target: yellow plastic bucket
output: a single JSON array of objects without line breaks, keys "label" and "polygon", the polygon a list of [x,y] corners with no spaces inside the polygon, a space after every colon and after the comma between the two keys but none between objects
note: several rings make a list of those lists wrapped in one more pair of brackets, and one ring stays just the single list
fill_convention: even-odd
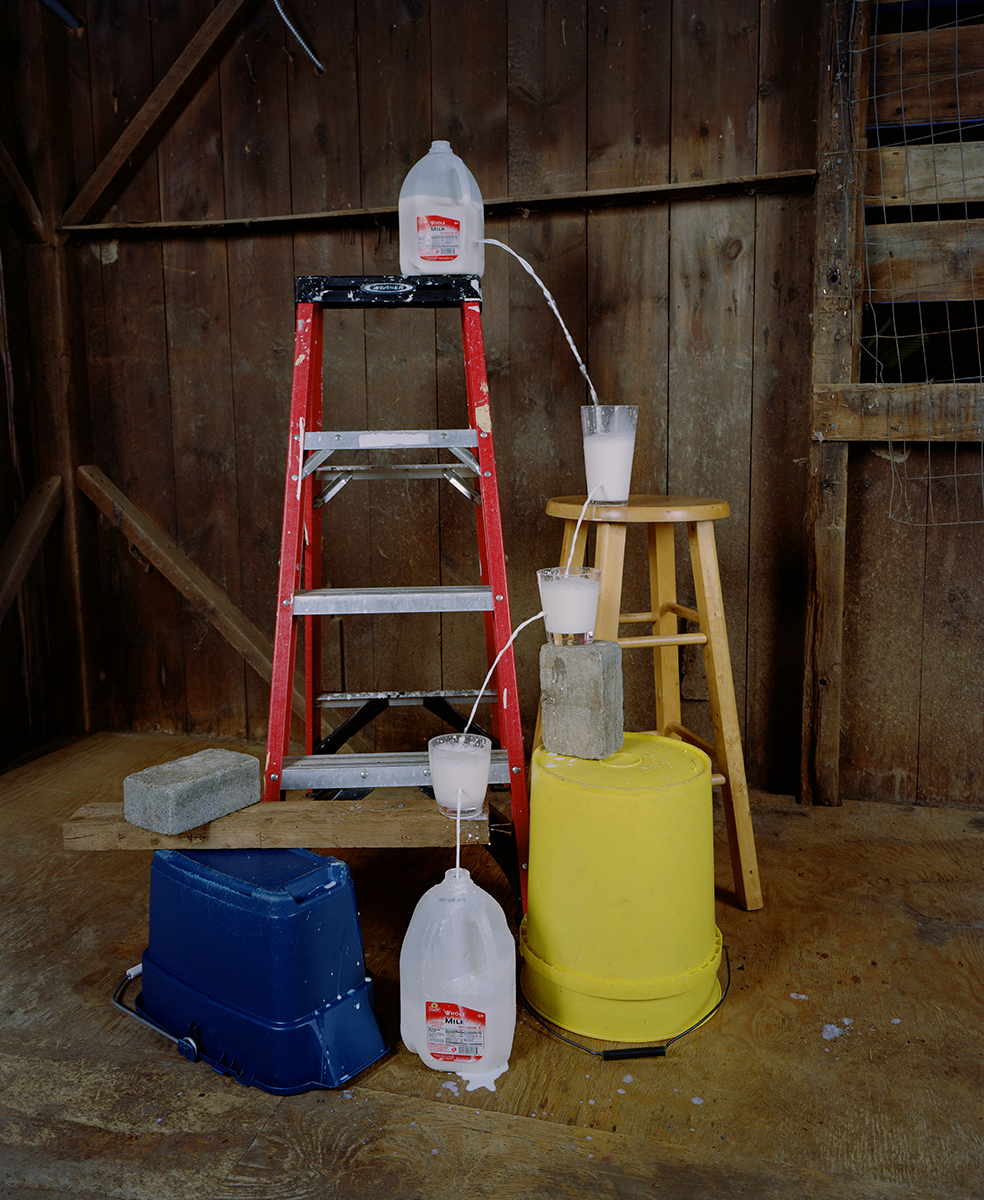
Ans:
[{"label": "yellow plastic bucket", "polygon": [[650,734],[626,733],[622,749],[603,761],[587,760],[536,750],[531,771],[528,912],[521,925],[522,985],[527,1000],[545,1019],[569,1031],[604,1040],[638,1042],[661,1040],[683,1032],[708,1014],[720,998],[721,935],[715,925],[711,766],[706,754],[679,741]]}]

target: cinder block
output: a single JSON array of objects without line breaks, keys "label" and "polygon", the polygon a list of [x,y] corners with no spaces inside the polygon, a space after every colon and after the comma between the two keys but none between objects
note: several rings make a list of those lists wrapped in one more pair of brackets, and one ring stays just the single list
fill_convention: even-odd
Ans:
[{"label": "cinder block", "polygon": [[130,823],[155,832],[173,836],[261,801],[260,763],[253,756],[218,748],[211,748],[174,761],[154,766],[126,777],[124,781],[124,816]]},{"label": "cinder block", "polygon": [[595,641],[588,645],[557,645],[549,643],[542,646],[540,656],[542,739],[546,751],[586,759],[605,759],[623,747],[622,649],[616,642]]}]

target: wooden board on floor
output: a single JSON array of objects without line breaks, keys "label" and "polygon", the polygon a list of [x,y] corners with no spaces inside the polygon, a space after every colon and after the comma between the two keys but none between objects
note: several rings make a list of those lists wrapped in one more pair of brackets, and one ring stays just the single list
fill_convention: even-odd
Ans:
[{"label": "wooden board on floor", "polygon": [[[755,796],[755,826],[768,906],[755,914],[741,911],[725,889],[729,874],[723,824],[716,821],[717,922],[730,955],[732,989],[709,1024],[671,1046],[666,1058],[606,1062],[553,1038],[521,1008],[509,1070],[489,1089],[468,1090],[459,1076],[427,1070],[399,1041],[399,953],[418,897],[454,862],[450,849],[337,850],[352,872],[377,1017],[391,1052],[342,1089],[279,1099],[185,1060],[163,1039],[111,1007],[110,993],[148,944],[150,854],[75,854],[61,846],[61,824],[82,804],[104,802],[126,774],[203,747],[198,739],[104,732],[2,776],[0,820],[7,902],[0,912],[0,1072],[5,1082],[0,1162],[5,1187],[15,1195],[181,1199],[202,1192],[221,1200],[328,1195],[350,1200],[558,1197],[795,1200],[969,1200],[980,1195],[983,1046],[970,1033],[984,977],[984,822],[976,812],[847,801],[841,808],[805,808],[788,797]],[[513,892],[487,853],[467,846],[461,861],[502,906],[515,932]],[[604,884],[584,873],[585,888]]]},{"label": "wooden board on floor", "polygon": [[[415,788],[378,789],[363,799],[325,801],[293,799],[270,803],[261,802],[177,835],[164,835],[137,826],[125,820],[123,803],[85,804],[63,826],[65,848],[73,850],[202,849],[239,848],[371,846],[455,846],[455,822],[439,814],[434,801]],[[488,842],[488,813],[480,819],[462,821],[462,844]]]}]

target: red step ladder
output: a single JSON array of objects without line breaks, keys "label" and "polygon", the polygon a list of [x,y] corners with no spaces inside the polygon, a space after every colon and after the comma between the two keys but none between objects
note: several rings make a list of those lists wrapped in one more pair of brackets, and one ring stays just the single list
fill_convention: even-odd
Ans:
[{"label": "red step ladder", "polygon": [[[473,704],[483,680],[470,692],[427,692],[321,693],[320,630],[322,617],[354,614],[481,612],[484,618],[488,668],[502,652],[489,687],[493,749],[489,784],[508,789],[522,894],[525,903],[528,850],[527,783],[513,649],[502,531],[481,320],[480,279],[471,276],[361,277],[300,277],[296,282],[296,334],[264,793],[264,800],[277,801],[287,789],[342,794],[353,789],[425,787],[430,783],[426,749],[402,753],[335,753],[365,724],[390,704],[421,703],[460,731],[467,719],[454,705]],[[348,431],[323,429],[323,313],[325,308],[460,308],[469,427],[452,430]],[[321,507],[347,483],[358,478],[443,478],[475,503],[481,579],[475,586],[347,589],[321,587]],[[438,450],[449,450],[455,461],[379,466],[335,466],[329,461],[335,449],[423,451],[436,459]],[[298,624],[305,622],[305,755],[291,757],[289,749]],[[321,739],[321,708],[357,710],[325,739]],[[406,833],[394,833],[393,845],[407,845]]]}]

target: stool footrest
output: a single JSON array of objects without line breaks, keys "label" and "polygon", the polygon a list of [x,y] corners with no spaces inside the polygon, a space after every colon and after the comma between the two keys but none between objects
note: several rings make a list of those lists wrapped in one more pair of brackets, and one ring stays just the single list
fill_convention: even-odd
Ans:
[{"label": "stool footrest", "polygon": [[691,633],[689,634],[663,635],[650,635],[617,639],[620,646],[627,648],[638,648],[664,646],[675,646],[691,644],[704,644],[708,641],[706,633]]},{"label": "stool footrest", "polygon": [[675,602],[667,602],[662,605],[662,612],[667,613],[673,613],[697,624],[700,624],[700,617],[698,612],[694,609],[679,604]]}]

